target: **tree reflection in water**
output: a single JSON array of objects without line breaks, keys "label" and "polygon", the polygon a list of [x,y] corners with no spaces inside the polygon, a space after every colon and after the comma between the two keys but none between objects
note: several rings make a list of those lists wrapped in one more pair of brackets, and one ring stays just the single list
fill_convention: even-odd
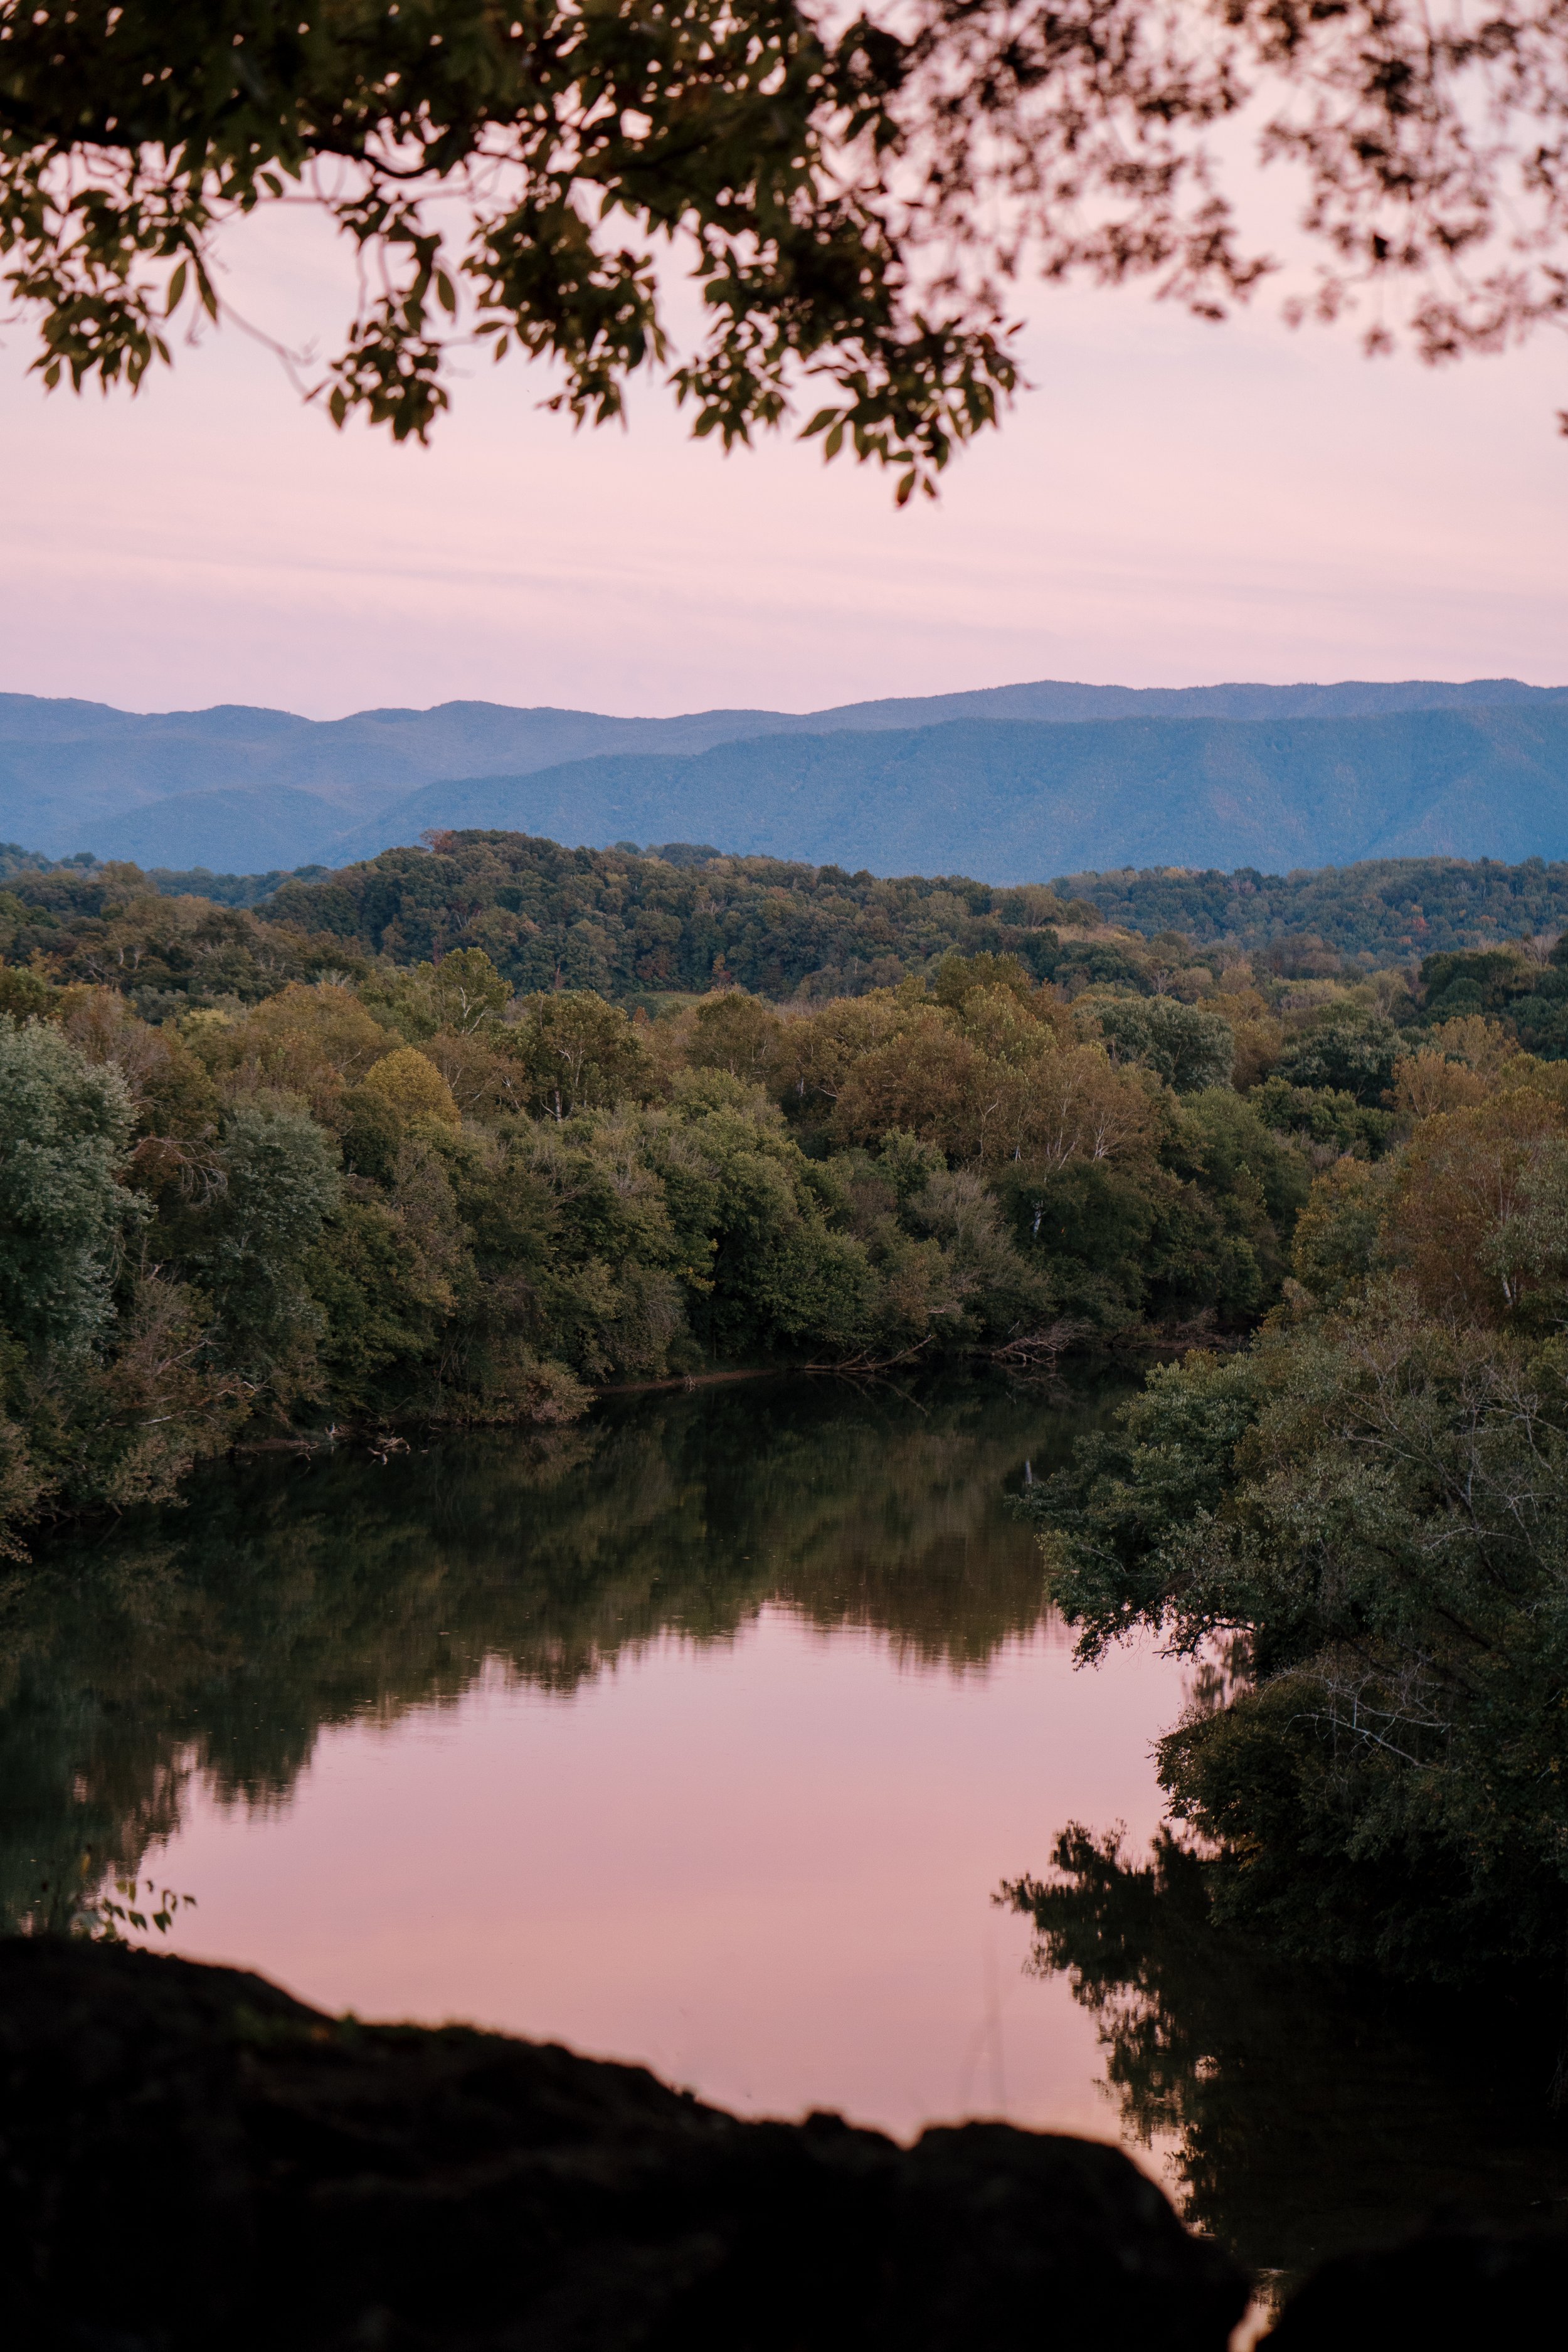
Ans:
[{"label": "tree reflection in water", "polygon": [[148,1844],[172,1832],[194,1777],[225,1801],[265,1809],[285,1803],[323,1727],[457,1703],[486,1672],[549,1691],[569,1692],[671,1631],[700,1643],[729,1642],[768,1601],[821,1624],[873,1627],[911,1661],[964,1673],[1039,1622],[1044,1610],[1042,1566],[1032,1533],[1005,1511],[1003,1488],[1027,1456],[1040,1474],[1058,1465],[1075,1433],[1106,1417],[1122,1387],[1099,1388],[1069,1401],[998,1381],[955,1381],[910,1393],[781,1380],[604,1407],[588,1425],[538,1440],[479,1433],[374,1463],[359,1453],[260,1460],[212,1472],[195,1485],[189,1507],[50,1545],[0,1580],[0,1923],[62,1924],[93,1886],[135,1871]]},{"label": "tree reflection in water", "polygon": [[1556,2021],[1528,2000],[1500,1993],[1489,2002],[1408,1997],[1270,1964],[1252,1948],[1209,1925],[1203,1861],[1166,1835],[1142,1864],[1126,1858],[1115,1832],[1098,1839],[1075,1823],[1058,1837],[1050,1880],[1021,1879],[1002,1887],[995,1900],[1031,1917],[1038,1934],[1029,1966],[1041,1975],[1067,1970],[1075,1998],[1094,2012],[1124,2134],[1145,2144],[1174,2143],[1173,2189],[1190,2224],[1219,2239],[1281,2291],[1303,2270],[1349,2247],[1394,2242],[1439,2213],[1557,2225],[1568,2218],[1568,2150],[1549,2110]]}]

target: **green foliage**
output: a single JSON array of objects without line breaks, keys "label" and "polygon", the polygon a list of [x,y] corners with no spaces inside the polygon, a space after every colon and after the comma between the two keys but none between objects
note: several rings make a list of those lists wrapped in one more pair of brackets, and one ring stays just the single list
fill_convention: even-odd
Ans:
[{"label": "green foliage", "polygon": [[425,1358],[436,1344],[451,1297],[399,1213],[381,1200],[351,1198],[338,1201],[322,1220],[319,1239],[307,1245],[300,1259],[300,1276],[322,1321],[318,1357],[335,1410],[350,1414],[373,1412],[384,1393],[381,1378],[389,1368]]},{"label": "green foliage", "polygon": [[[1101,985],[1147,995],[1176,935],[1178,969],[1213,952],[1253,953],[1259,971],[1358,977],[1346,958],[1408,963],[1426,938],[1361,919],[1355,891],[1395,872],[1427,891],[1435,917],[1426,936],[1444,937],[1434,877],[1453,886],[1458,929],[1549,931],[1568,919],[1568,868],[1449,861],[1327,870],[1277,885],[1289,907],[1246,877],[1076,877],[1090,896],[1069,903],[1057,889],[996,889],[959,877],[888,879],[756,858],[570,850],[512,834],[444,835],[435,854],[400,849],[335,875],[287,877],[268,898],[160,899],[166,878],[123,866],[22,862],[0,900],[0,950],[21,985],[30,960],[45,959],[49,977],[125,988],[160,1017],[177,995],[191,1003],[252,1002],[286,982],[337,966],[357,973],[377,954],[406,968],[380,998],[413,1044],[443,1021],[411,964],[424,959],[426,982],[451,950],[483,952],[513,992],[585,986],[621,999],[736,985],[763,995],[858,993],[917,972],[958,1004],[978,977],[937,979],[945,956],[1000,960],[985,985],[1012,985],[1000,968],[1076,991]],[[1479,1009],[1516,1028],[1528,1050],[1559,1055],[1568,973],[1506,947],[1459,939],[1423,964],[1421,1020]],[[1124,924],[1131,939],[1062,937],[1064,926]],[[1212,881],[1218,911],[1201,896]]]},{"label": "green foliage", "polygon": [[453,1129],[460,1125],[460,1114],[449,1085],[433,1062],[416,1047],[404,1046],[376,1060],[366,1073],[358,1088],[356,1108],[379,1103],[390,1114],[394,1130],[400,1134],[411,1124],[426,1119]]},{"label": "green foliage", "polygon": [[1140,1320],[1149,1289],[1149,1250],[1157,1215],[1149,1183],[1134,1172],[1077,1158],[1058,1170],[1026,1181],[1004,1171],[1000,1186],[1014,1213],[1021,1244],[1046,1268],[1055,1310],[1095,1330],[1114,1331],[1130,1328]]},{"label": "green foliage", "polygon": [[1216,1641],[1244,1644],[1244,1674],[1162,1744],[1162,1777],[1178,1814],[1212,1844],[1215,1911],[1294,1956],[1376,1966],[1402,1978],[1471,1978],[1497,1966],[1562,1969],[1568,1847],[1562,1697],[1568,1663],[1568,1398],[1561,1330],[1568,1300],[1568,1157],[1560,1090],[1551,1074],[1512,1062],[1492,1095],[1422,1120],[1396,1153],[1330,1164],[1297,1222],[1291,1303],[1239,1357],[1195,1357],[1151,1374],[1147,1391],[1036,1503],[1053,1563],[1053,1587],[1089,1656],[1136,1625],[1153,1625],[1188,1652]]},{"label": "green foliage", "polygon": [[158,1021],[199,1005],[258,1003],[290,982],[313,978],[325,970],[363,971],[365,962],[336,937],[309,938],[239,908],[195,898],[165,898],[134,866],[68,864],[15,876],[0,898],[0,952],[13,968],[32,963],[53,982],[108,987],[123,993],[144,1016]]},{"label": "green foliage", "polygon": [[693,1067],[721,1069],[745,1083],[762,1083],[766,1077],[783,1035],[782,1023],[763,1003],[737,989],[703,1001],[696,1009],[687,1056]]},{"label": "green foliage", "polygon": [[1477,952],[1439,954],[1426,958],[1421,968],[1422,996],[1417,1024],[1427,1031],[1456,1019],[1479,1015],[1495,1022],[1527,1052],[1544,1060],[1568,1060],[1568,971],[1554,948],[1546,962],[1518,947]]},{"label": "green foliage", "polygon": [[226,1117],[217,1164],[215,1205],[194,1224],[192,1259],[205,1277],[221,1321],[225,1351],[250,1382],[276,1382],[284,1395],[310,1383],[309,1363],[320,1325],[305,1278],[306,1265],[339,1198],[338,1155],[331,1140],[307,1114],[259,1101],[240,1104]]},{"label": "green foliage", "polygon": [[75,1355],[86,1347],[112,1312],[111,1284],[122,1236],[142,1205],[117,1181],[133,1127],[129,1093],[116,1071],[94,1067],[50,1025],[0,1022],[0,1325],[29,1350]]},{"label": "green foliage", "polygon": [[1536,985],[1536,968],[1519,950],[1498,948],[1481,951],[1436,953],[1423,959],[1420,973],[1424,992],[1423,1013],[1428,1024],[1474,1013],[1497,1013],[1506,1010],[1515,998]]},{"label": "green foliage", "polygon": [[1253,1106],[1222,1085],[1183,1097],[1162,1144],[1162,1163],[1182,1188],[1163,1193],[1152,1262],[1150,1309],[1162,1321],[1209,1314],[1233,1328],[1268,1307],[1278,1296],[1296,1222],[1309,1194],[1310,1178],[1301,1156],[1288,1140],[1270,1131]]},{"label": "green foliage", "polygon": [[1279,1295],[1297,1213],[1306,1199],[1310,1176],[1300,1152],[1226,1087],[1167,1100],[1163,1124],[1138,1148],[1112,1155],[1083,1152],[1046,1171],[1003,1165],[994,1179],[1021,1244],[1045,1274],[1055,1310],[1100,1331],[1124,1330],[1142,1321],[1184,1323],[1196,1317],[1231,1328],[1247,1321]]},{"label": "green foliage", "polygon": [[[266,910],[290,938],[334,936],[346,955],[385,955],[401,964],[479,948],[519,994],[590,989],[613,999],[739,987],[764,997],[853,994],[931,971],[949,955],[996,957],[1039,978],[1097,971],[1089,942],[1061,944],[1056,926],[1070,913],[1049,891],[996,888],[960,877],[889,879],[762,858],[702,857],[693,862],[560,846],[517,834],[473,831],[440,835],[432,852],[396,848],[316,884],[285,884]],[[1109,950],[1109,978],[1139,986],[1137,969],[1122,950]]]},{"label": "green foliage", "polygon": [[1170,997],[1096,997],[1090,999],[1100,1028],[1116,1055],[1151,1069],[1180,1095],[1229,1086],[1236,1049],[1231,1027],[1216,1014]]},{"label": "green foliage", "polygon": [[582,1110],[599,1108],[647,1092],[646,1055],[625,1013],[591,991],[565,991],[532,998],[509,1044],[522,1069],[529,1108],[552,1112],[557,1122]]},{"label": "green foliage", "polygon": [[383,1092],[371,1089],[363,1085],[345,1090],[342,1098],[339,1137],[343,1166],[350,1176],[383,1185],[391,1181],[396,1157],[405,1134],[405,1122],[395,1104]]},{"label": "green foliage", "polygon": [[93,1058],[56,1026],[0,1024],[0,1551],[18,1549],[15,1529],[47,1507],[124,1507],[169,1496],[196,1460],[226,1442],[236,1418],[234,1385],[216,1361],[205,1361],[209,1339],[205,1300],[192,1286],[145,1263],[145,1245],[156,1216],[150,1193],[129,1186],[137,1170],[132,1133],[156,1089],[140,1104],[111,1058]]},{"label": "green foliage", "polygon": [[[58,993],[44,975],[29,968],[0,965],[0,1014],[16,1023],[48,1017],[58,1007]],[[20,901],[12,898],[9,909],[0,896],[0,920],[11,914],[14,920],[26,917]]]},{"label": "green foliage", "polygon": [[895,1201],[900,1208],[923,1191],[931,1178],[946,1168],[945,1159],[934,1147],[925,1143],[907,1130],[892,1129],[881,1138],[876,1160],[877,1171],[891,1188]]},{"label": "green foliage", "polygon": [[[149,1929],[166,1936],[182,1908],[195,1906],[196,1897],[188,1894],[183,1895],[150,1878],[140,1886],[134,1876],[111,1880],[112,1895],[107,1888],[84,1896],[70,1918],[69,1932],[101,1942],[119,1943],[125,1941],[124,1928],[144,1935]],[[136,1907],[139,1895],[148,1905],[145,1911]]]},{"label": "green foliage", "polygon": [[1568,1061],[1568,976],[1555,972],[1544,975],[1535,990],[1516,998],[1508,1009],[1507,1021],[1523,1051],[1546,1061]]},{"label": "green foliage", "polygon": [[1273,1076],[1286,1085],[1349,1095],[1359,1106],[1379,1106],[1392,1085],[1394,1064],[1400,1053],[1400,1034],[1391,1021],[1369,1010],[1333,1011],[1285,1047]]},{"label": "green foliage", "polygon": [[292,869],[273,869],[266,873],[251,875],[219,874],[204,868],[178,870],[164,868],[147,869],[144,879],[161,895],[174,897],[194,896],[219,905],[250,908],[261,904],[287,880],[309,881],[321,878],[330,869],[315,863]]},{"label": "green foliage", "polygon": [[1302,1286],[1318,1304],[1332,1309],[1360,1291],[1378,1266],[1383,1227],[1399,1171],[1393,1160],[1373,1164],[1347,1155],[1331,1164],[1312,1187],[1310,1198],[1295,1228],[1292,1267]]},{"label": "green foliage", "polygon": [[[983,990],[1003,988],[1026,998],[1032,992],[1035,981],[1017,954],[994,954],[982,950],[966,954],[950,953],[943,957],[932,976],[931,992],[937,1003],[961,1013],[971,996]],[[1055,952],[1058,943],[1054,938],[1044,943],[1047,952]]]},{"label": "green foliage", "polygon": [[408,1041],[421,1044],[444,1029],[462,1035],[482,1031],[493,1024],[509,1002],[511,991],[482,949],[466,948],[442,954],[438,964],[422,961],[411,968],[378,977],[366,992],[366,1001],[386,1014]]},{"label": "green foliage", "polygon": [[1080,1444],[1071,1467],[1028,1501],[1041,1524],[1053,1572],[1053,1593],[1070,1622],[1080,1628],[1079,1654],[1092,1660],[1111,1642],[1143,1623],[1163,1626],[1176,1580],[1172,1551],[1190,1526],[1210,1522],[1224,1499],[1235,1451],[1258,1416],[1258,1380],[1254,1359],[1194,1356],[1182,1364],[1159,1365],[1149,1373],[1144,1392],[1122,1409],[1115,1433],[1096,1433]]},{"label": "green foliage", "polygon": [[1354,1093],[1328,1087],[1293,1085],[1279,1072],[1271,1072],[1253,1091],[1248,1099],[1257,1116],[1271,1129],[1318,1153],[1375,1156],[1386,1144],[1395,1124],[1390,1112],[1360,1102]]}]

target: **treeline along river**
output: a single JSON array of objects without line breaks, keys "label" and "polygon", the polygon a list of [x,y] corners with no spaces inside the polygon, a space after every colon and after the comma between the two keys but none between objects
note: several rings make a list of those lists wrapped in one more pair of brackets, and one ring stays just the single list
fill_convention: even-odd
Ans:
[{"label": "treeline along river", "polygon": [[258,1968],[310,2000],[368,2015],[458,2016],[647,2063],[744,2114],[832,2107],[900,2132],[969,2112],[1122,2139],[1165,2180],[1188,2217],[1261,2271],[1292,2275],[1343,2246],[1394,2237],[1438,2204],[1531,2220],[1560,2212],[1568,2180],[1525,2022],[1503,2005],[1429,2006],[1270,1963],[1207,1922],[1201,1873],[1166,1843],[1151,1746],[1219,1676],[1142,1642],[1082,1670],[1048,1606],[1037,1536],[1010,1499],[1062,1465],[1074,1438],[1106,1425],[1124,1389],[1101,1378],[1067,1391],[957,1376],[903,1390],[785,1376],[606,1402],[570,1429],[270,1454],[200,1474],[186,1506],[42,1544],[5,1588],[0,1715],[1,1869],[7,1925],[68,1924],[131,1877],[196,1900],[174,1914],[172,1948]]}]

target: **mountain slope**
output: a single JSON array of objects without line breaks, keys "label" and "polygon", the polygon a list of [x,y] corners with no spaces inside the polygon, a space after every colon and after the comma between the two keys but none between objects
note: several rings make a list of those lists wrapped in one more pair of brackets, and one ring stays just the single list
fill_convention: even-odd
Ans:
[{"label": "mountain slope", "polygon": [[[1415,710],[1467,709],[1533,712],[1568,707],[1568,691],[1500,680],[1139,689],[1047,681],[925,698],[870,701],[813,713],[720,709],[669,719],[623,718],[561,709],[456,701],[426,711],[379,709],[321,723],[279,711],[227,705],[193,712],[137,715],[90,703],[0,694],[0,835],[56,856],[89,848],[100,856],[153,855],[156,863],[185,863],[198,837],[207,861],[232,867],[255,855],[245,843],[279,835],[283,863],[343,855],[340,841],[439,779],[523,775],[599,756],[691,758],[721,744],[771,738],[897,732],[959,722],[1058,724],[1207,719],[1257,723],[1308,718],[1369,719]],[[681,829],[650,814],[644,826],[657,836]],[[317,806],[277,799],[279,793],[309,795]]]},{"label": "mountain slope", "polygon": [[313,863],[341,862],[336,847],[344,812],[327,806],[317,794],[277,785],[263,789],[224,789],[168,796],[94,827],[96,852],[102,859],[124,859],[146,867],[205,868],[212,872],[254,874]]},{"label": "mountain slope", "polygon": [[480,778],[428,786],[340,844],[339,856],[363,856],[434,828],[503,827],[579,845],[685,837],[731,851],[895,872],[965,872],[999,884],[1124,866],[1254,866],[1275,871],[1384,856],[1441,855],[1512,858],[1568,856],[1568,703],[1405,714],[1372,719],[1125,720],[1051,724],[1023,721],[961,722],[915,730],[753,740],[689,757],[605,757],[512,778]]}]

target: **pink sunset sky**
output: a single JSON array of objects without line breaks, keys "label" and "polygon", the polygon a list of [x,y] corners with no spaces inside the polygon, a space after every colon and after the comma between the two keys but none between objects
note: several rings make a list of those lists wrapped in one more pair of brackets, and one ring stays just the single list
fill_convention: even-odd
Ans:
[{"label": "pink sunset sky", "polygon": [[[657,715],[728,704],[795,709],[1048,677],[1146,684],[1511,674],[1539,684],[1568,683],[1568,444],[1555,425],[1568,395],[1563,338],[1435,373],[1406,357],[1367,362],[1348,331],[1286,330],[1269,296],[1229,325],[1203,326],[1146,294],[1035,291],[1029,304],[1026,393],[1004,427],[954,464],[940,505],[895,513],[889,479],[779,439],[731,457],[698,444],[653,385],[635,394],[630,429],[577,433],[537,405],[549,382],[521,363],[471,363],[427,452],[355,427],[342,436],[299,401],[272,355],[229,327],[133,399],[43,394],[20,326],[0,343],[0,418],[5,450],[0,688],[153,709],[247,701],[321,716],[465,697]],[[331,329],[345,274],[306,220],[253,222],[230,245],[229,293],[286,340]]]}]

